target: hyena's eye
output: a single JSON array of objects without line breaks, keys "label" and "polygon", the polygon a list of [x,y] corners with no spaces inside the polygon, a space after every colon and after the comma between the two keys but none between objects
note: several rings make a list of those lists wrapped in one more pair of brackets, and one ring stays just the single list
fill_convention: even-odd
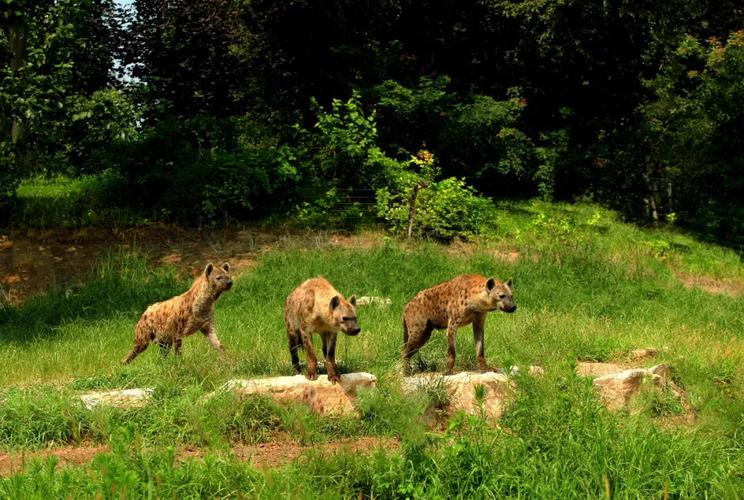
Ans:
[{"label": "hyena's eye", "polygon": [[499,299],[503,299],[507,296],[504,294],[499,294]]}]

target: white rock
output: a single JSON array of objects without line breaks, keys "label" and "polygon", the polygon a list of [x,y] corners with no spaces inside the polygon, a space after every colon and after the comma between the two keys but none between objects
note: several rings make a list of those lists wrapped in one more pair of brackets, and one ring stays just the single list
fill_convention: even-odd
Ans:
[{"label": "white rock", "polygon": [[482,402],[482,409],[490,418],[498,418],[503,414],[506,404],[513,393],[514,387],[507,376],[503,374],[492,372],[481,373],[477,372],[462,372],[452,375],[446,375],[431,373],[426,373],[405,377],[402,382],[402,389],[406,392],[411,392],[441,385],[446,389],[448,398],[448,406],[451,411],[460,410],[474,415],[481,411],[481,406],[476,396],[479,385],[483,387],[485,393]]},{"label": "white rock", "polygon": [[[528,369],[528,374],[534,376],[539,376],[544,375],[545,371],[542,367],[535,365],[530,365]],[[514,376],[518,374],[522,370],[520,370],[519,366],[515,365],[510,367],[509,374],[510,376]]]},{"label": "white rock", "polygon": [[372,305],[372,304],[385,307],[392,304],[392,300],[386,297],[370,296],[363,296],[356,299],[357,305]]},{"label": "white rock", "polygon": [[602,376],[595,379],[593,383],[595,387],[599,390],[602,401],[609,409],[618,409],[627,407],[632,397],[639,393],[643,385],[644,381],[648,380],[658,387],[663,387],[666,383],[669,376],[669,368],[665,363],[648,368],[640,368],[628,369],[623,371]]},{"label": "white rock", "polygon": [[578,375],[594,378],[621,372],[627,369],[629,367],[613,363],[595,362],[578,362],[576,366],[576,371]]},{"label": "white rock", "polygon": [[350,414],[356,412],[356,401],[358,389],[363,388],[373,388],[376,384],[376,377],[369,373],[360,372],[340,375],[340,382],[335,384],[330,383],[326,375],[320,375],[316,381],[309,381],[304,375],[285,376],[257,379],[234,379],[227,382],[224,388],[235,392],[240,395],[250,395],[255,394],[268,395],[278,401],[287,402],[301,402],[308,405],[312,411],[322,414]]},{"label": "white rock", "polygon": [[123,408],[141,407],[147,404],[154,391],[152,388],[136,388],[132,389],[90,392],[81,395],[80,399],[89,410],[100,405]]}]

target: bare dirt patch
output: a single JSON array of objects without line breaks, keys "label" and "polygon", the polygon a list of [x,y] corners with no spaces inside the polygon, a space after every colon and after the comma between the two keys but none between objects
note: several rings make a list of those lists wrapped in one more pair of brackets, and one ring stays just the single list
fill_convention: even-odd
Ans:
[{"label": "bare dirt patch", "polygon": [[199,273],[207,262],[221,263],[227,261],[237,273],[255,265],[261,254],[286,243],[298,243],[308,246],[334,246],[344,248],[367,249],[383,244],[383,234],[377,231],[367,231],[351,234],[275,231],[256,228],[236,228],[227,230],[209,231],[165,225],[154,225],[145,227],[124,229],[36,230],[0,235],[0,301],[18,305],[33,295],[56,289],[64,289],[81,284],[88,279],[94,266],[110,252],[124,250],[138,251],[147,256],[152,265],[172,265],[181,273],[193,276]]},{"label": "bare dirt patch", "polygon": [[[355,454],[361,453],[369,454],[378,449],[383,449],[388,452],[398,450],[400,443],[396,438],[370,437],[340,440],[314,445],[304,445],[285,438],[255,445],[237,445],[231,448],[230,454],[240,460],[249,462],[255,467],[261,469],[276,467],[298,460],[310,453],[317,453],[323,455],[333,455],[345,452]],[[0,478],[23,471],[26,465],[36,460],[43,460],[54,456],[58,461],[58,467],[68,467],[86,464],[99,454],[109,452],[110,448],[105,445],[92,445],[60,448],[31,452],[0,453]],[[216,451],[203,448],[180,448],[177,455],[179,461],[201,458]]]},{"label": "bare dirt patch", "polygon": [[744,292],[744,282],[731,278],[718,278],[702,275],[693,275],[682,273],[677,273],[677,277],[687,289],[698,288],[710,294],[719,295],[726,295],[733,298],[740,298]]},{"label": "bare dirt patch", "polygon": [[251,462],[255,468],[267,468],[276,467],[299,459],[310,451],[324,455],[334,455],[344,452],[355,454],[361,453],[368,454],[381,448],[387,451],[393,451],[398,449],[400,444],[397,439],[376,437],[362,437],[355,439],[347,439],[316,445],[304,445],[294,442],[269,442],[256,445],[235,447],[231,450],[235,456],[243,460]]},{"label": "bare dirt patch", "polygon": [[228,261],[237,272],[255,265],[259,254],[280,239],[277,234],[259,230],[247,229],[207,232],[170,226],[150,226],[123,230],[99,229],[88,229],[76,231],[29,231],[25,233],[0,236],[0,299],[13,304],[20,304],[29,297],[50,290],[64,288],[80,284],[89,279],[91,270],[99,260],[110,252],[120,250],[135,250],[146,254],[153,265],[173,265],[182,273],[193,275],[201,270],[207,261],[219,262]]},{"label": "bare dirt patch", "polygon": [[58,466],[64,467],[78,465],[86,463],[93,459],[95,455],[109,451],[108,446],[102,445],[96,446],[88,446],[57,448],[32,452],[0,453],[0,476],[7,476],[21,471],[30,462],[36,460],[44,460],[50,457],[55,457],[58,461]]},{"label": "bare dirt patch", "polygon": [[330,234],[327,239],[329,244],[343,248],[362,249],[369,249],[383,244],[383,237],[382,233],[373,231],[364,231],[357,233],[344,235],[344,234]]}]

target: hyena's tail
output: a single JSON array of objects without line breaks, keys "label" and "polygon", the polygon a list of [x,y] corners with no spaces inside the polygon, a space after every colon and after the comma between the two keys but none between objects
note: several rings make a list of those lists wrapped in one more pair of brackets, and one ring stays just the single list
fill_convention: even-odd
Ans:
[{"label": "hyena's tail", "polygon": [[404,317],[403,322],[403,332],[404,344],[407,344],[409,336],[406,319]]}]

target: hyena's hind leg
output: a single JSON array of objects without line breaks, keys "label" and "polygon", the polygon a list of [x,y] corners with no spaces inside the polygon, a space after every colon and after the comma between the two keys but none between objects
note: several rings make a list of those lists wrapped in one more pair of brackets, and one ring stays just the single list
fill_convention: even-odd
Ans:
[{"label": "hyena's hind leg", "polygon": [[405,345],[402,352],[403,368],[405,374],[411,374],[410,358],[429,340],[433,330],[433,327],[429,321],[423,323],[416,321],[412,321],[409,329],[409,323],[404,320],[404,337]]},{"label": "hyena's hind leg", "polygon": [[141,324],[138,324],[135,330],[135,341],[133,349],[122,361],[123,364],[129,364],[140,354],[147,349],[149,344],[155,337],[154,332],[145,330]]},{"label": "hyena's hind leg", "polygon": [[149,342],[142,344],[135,344],[133,349],[126,358],[125,357],[122,361],[123,364],[129,364],[141,353],[148,348]]}]

